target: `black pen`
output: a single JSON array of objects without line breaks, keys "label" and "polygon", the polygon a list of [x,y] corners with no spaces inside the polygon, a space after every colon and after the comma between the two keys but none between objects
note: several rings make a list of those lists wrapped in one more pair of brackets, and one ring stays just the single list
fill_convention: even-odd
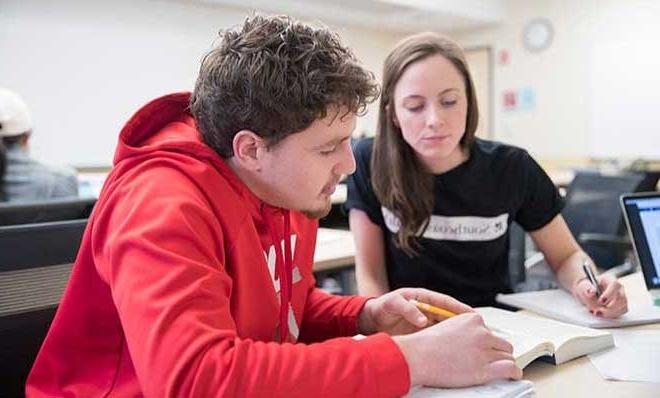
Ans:
[{"label": "black pen", "polygon": [[602,293],[595,275],[593,271],[589,265],[588,261],[584,261],[583,265],[583,269],[587,277],[595,289],[597,297],[599,297]]}]

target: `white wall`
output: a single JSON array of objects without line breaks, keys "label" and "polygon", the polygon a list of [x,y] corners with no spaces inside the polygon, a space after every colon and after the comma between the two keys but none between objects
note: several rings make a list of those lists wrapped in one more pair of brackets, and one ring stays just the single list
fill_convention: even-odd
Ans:
[{"label": "white wall", "polygon": [[[248,13],[241,10],[163,1],[81,1],[12,0],[0,2],[0,85],[15,90],[23,96],[31,109],[34,122],[33,153],[38,157],[50,163],[66,163],[78,166],[110,166],[120,128],[138,107],[157,96],[175,91],[192,89],[201,57],[211,47],[219,29],[240,23]],[[381,60],[398,36],[357,29],[342,28],[340,33],[366,66],[380,76]],[[358,132],[373,130],[375,126],[375,111],[358,124]]]},{"label": "white wall", "polygon": [[[219,29],[240,23],[247,13],[243,10],[205,6],[173,1],[87,1],[5,0],[0,3],[0,84],[22,93],[31,108],[35,122],[34,153],[46,161],[80,166],[109,165],[119,129],[137,108],[155,96],[174,91],[192,89],[201,57],[211,46]],[[589,157],[660,157],[660,134],[654,131],[660,122],[660,56],[655,42],[660,35],[660,2],[653,0],[509,0],[506,22],[499,26],[472,32],[454,32],[449,34],[466,47],[489,45],[494,49],[494,138],[526,147],[539,159],[579,159]],[[338,27],[340,34],[363,62],[380,79],[383,59],[391,47],[402,35],[359,29]],[[542,53],[530,53],[523,48],[521,36],[524,25],[534,17],[549,17],[555,28],[554,43]],[[536,109],[529,111],[505,111],[502,106],[502,91],[527,87],[536,91]],[[357,132],[374,132],[376,113],[373,105],[372,111],[358,123]],[[511,59],[506,66],[496,62],[500,50],[508,50]]]},{"label": "white wall", "polygon": [[[489,45],[494,48],[496,57],[494,89],[495,115],[495,138],[528,148],[539,159],[576,159],[588,157],[660,158],[660,132],[655,132],[660,123],[660,80],[658,72],[660,64],[656,41],[660,36],[660,2],[652,0],[510,0],[506,23],[494,28],[451,34],[464,46]],[[540,53],[530,53],[522,47],[522,32],[525,24],[534,17],[546,17],[553,23],[555,31],[554,41],[550,48]],[[510,89],[517,90],[528,86],[536,91],[536,109],[532,111],[504,111],[502,104],[502,92]],[[497,59],[499,51],[504,49],[510,53],[510,62],[506,65],[498,64]]]},{"label": "white wall", "polygon": [[[403,34],[392,34],[380,31],[351,29],[338,27],[336,30],[349,46],[354,49],[357,56],[363,63],[367,69],[373,72],[379,85],[382,80],[382,70],[384,59],[397,42],[407,35]],[[355,135],[367,135],[371,136],[375,134],[377,120],[378,100],[369,106],[367,114],[359,119],[355,131]]]}]

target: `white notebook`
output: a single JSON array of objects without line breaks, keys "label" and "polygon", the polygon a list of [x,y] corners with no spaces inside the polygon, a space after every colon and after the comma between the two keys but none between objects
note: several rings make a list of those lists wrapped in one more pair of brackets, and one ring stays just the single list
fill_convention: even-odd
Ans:
[{"label": "white notebook", "polygon": [[534,396],[533,383],[528,380],[522,380],[512,381],[501,380],[483,385],[470,387],[446,389],[442,388],[420,387],[413,387],[407,396],[409,398],[525,398]]},{"label": "white notebook", "polygon": [[518,308],[526,309],[545,316],[569,323],[595,328],[612,328],[660,322],[660,307],[650,305],[632,306],[627,313],[616,319],[605,319],[594,316],[568,292],[560,289],[538,291],[510,294],[499,294],[495,297],[497,302]]}]

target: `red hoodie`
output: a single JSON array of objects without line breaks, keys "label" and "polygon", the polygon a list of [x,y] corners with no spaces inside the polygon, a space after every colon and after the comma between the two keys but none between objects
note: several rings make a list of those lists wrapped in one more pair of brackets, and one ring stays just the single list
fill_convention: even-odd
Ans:
[{"label": "red hoodie", "polygon": [[359,341],[349,338],[325,339],[356,334],[357,317],[367,299],[359,297],[335,297],[316,289],[312,269],[317,223],[296,212],[272,208],[255,197],[213,150],[204,144],[187,109],[189,94],[174,94],[154,100],[136,113],[122,130],[112,169],[86,229],[67,289],[28,379],[26,390],[28,397],[122,397],[351,396],[377,397],[402,395],[409,390],[408,368],[400,351],[389,336],[381,333]]}]

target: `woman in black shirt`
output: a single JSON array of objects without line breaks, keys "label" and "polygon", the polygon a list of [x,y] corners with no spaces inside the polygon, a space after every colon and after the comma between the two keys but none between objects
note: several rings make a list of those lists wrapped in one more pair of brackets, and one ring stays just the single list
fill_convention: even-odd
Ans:
[{"label": "woman in black shirt", "polygon": [[591,261],[575,241],[561,216],[562,200],[548,176],[526,151],[512,146],[475,138],[478,113],[473,83],[461,48],[451,40],[431,32],[409,36],[398,44],[385,61],[376,139],[361,141],[355,148],[357,172],[349,178],[348,208],[350,225],[357,241],[356,272],[360,294],[378,295],[403,286],[422,286],[451,295],[471,305],[493,305],[496,293],[508,291],[508,226],[515,220],[527,231],[540,249],[562,285],[598,316],[617,317],[627,311],[627,300],[621,284],[614,277],[602,276],[598,279],[603,292],[599,299],[582,271],[582,263]]}]

